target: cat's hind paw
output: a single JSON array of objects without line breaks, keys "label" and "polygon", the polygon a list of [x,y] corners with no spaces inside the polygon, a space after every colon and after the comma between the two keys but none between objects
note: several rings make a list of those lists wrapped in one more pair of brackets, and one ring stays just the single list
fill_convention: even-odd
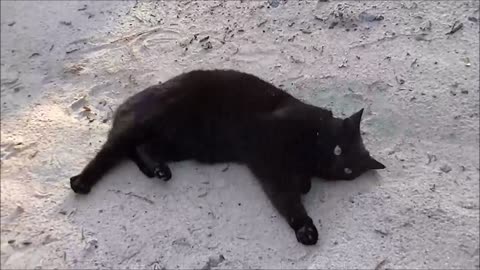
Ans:
[{"label": "cat's hind paw", "polygon": [[318,239],[318,232],[312,220],[310,218],[305,224],[295,231],[296,237],[298,241],[299,242],[305,245],[313,245],[317,243]]},{"label": "cat's hind paw", "polygon": [[303,194],[307,194],[311,189],[311,180],[309,179],[307,180],[306,180],[301,183],[300,192]]},{"label": "cat's hind paw", "polygon": [[165,181],[169,181],[172,177],[172,174],[170,168],[166,165],[162,165],[164,166],[158,166],[154,168],[154,173],[157,178],[162,179]]},{"label": "cat's hind paw", "polygon": [[90,192],[91,188],[91,186],[81,181],[81,176],[79,175],[77,175],[70,178],[70,184],[73,191],[78,194],[87,194]]}]

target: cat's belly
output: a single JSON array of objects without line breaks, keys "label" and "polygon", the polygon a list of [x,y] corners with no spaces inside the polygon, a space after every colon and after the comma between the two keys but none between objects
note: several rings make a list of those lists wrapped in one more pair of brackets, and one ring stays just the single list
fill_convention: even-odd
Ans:
[{"label": "cat's belly", "polygon": [[168,153],[167,161],[176,161],[193,160],[197,161],[201,163],[210,164],[229,162],[240,162],[236,155],[229,153],[225,151],[211,148],[207,149],[189,148],[178,148]]},{"label": "cat's belly", "polygon": [[171,160],[176,161],[187,160],[192,159],[202,163],[206,163],[210,164],[228,162],[241,162],[238,149],[239,141],[238,135],[231,136],[233,135],[224,129],[218,130],[213,129],[205,132],[200,132],[199,130],[178,136],[171,142],[169,154]]},{"label": "cat's belly", "polygon": [[176,155],[175,156],[177,160],[183,160],[192,159],[202,163],[213,164],[213,163],[234,162],[239,162],[238,156],[235,150],[229,145],[223,145],[217,142],[213,143],[205,142],[199,142],[193,145],[187,145],[183,144],[178,146],[175,151]]}]

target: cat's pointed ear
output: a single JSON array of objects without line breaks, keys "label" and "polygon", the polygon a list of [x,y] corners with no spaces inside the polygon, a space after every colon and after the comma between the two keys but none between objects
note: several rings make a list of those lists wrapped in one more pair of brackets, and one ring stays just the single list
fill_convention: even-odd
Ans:
[{"label": "cat's pointed ear", "polygon": [[377,170],[384,169],[387,167],[381,163],[373,158],[371,157],[370,156],[367,160],[366,164],[365,164],[368,169],[373,170]]},{"label": "cat's pointed ear", "polygon": [[347,131],[352,132],[359,134],[360,130],[360,124],[362,116],[364,110],[363,108],[357,112],[353,114],[349,117],[345,119],[344,120],[344,126]]},{"label": "cat's pointed ear", "polygon": [[359,129],[364,109],[362,107],[362,109],[350,116],[349,119],[351,119],[355,127]]}]

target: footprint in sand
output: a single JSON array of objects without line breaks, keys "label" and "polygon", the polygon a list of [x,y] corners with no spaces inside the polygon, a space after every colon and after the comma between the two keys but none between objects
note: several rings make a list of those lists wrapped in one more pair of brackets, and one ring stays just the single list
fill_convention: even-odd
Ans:
[{"label": "footprint in sand", "polygon": [[15,156],[20,153],[33,147],[36,146],[36,143],[24,144],[21,142],[9,142],[5,143],[0,144],[1,151],[0,158],[1,161],[7,160]]},{"label": "footprint in sand", "polygon": [[99,101],[92,101],[87,97],[94,97],[99,94],[104,85],[100,85],[93,87],[90,91],[90,95],[85,95],[77,99],[70,104],[69,108],[72,115],[77,119],[85,119],[89,121],[89,123],[93,122],[96,120],[100,121],[103,123],[107,123],[113,116],[114,111],[113,111],[112,107],[108,104],[106,100],[102,99]]},{"label": "footprint in sand", "polygon": [[2,76],[0,84],[1,84],[1,92],[10,91],[18,92],[19,91],[24,87],[19,79],[19,75],[21,75],[16,71],[14,71],[8,70],[2,67],[1,72]]},{"label": "footprint in sand", "polygon": [[92,122],[94,121],[96,117],[95,118],[96,113],[93,112],[87,100],[87,96],[82,96],[76,100],[72,103],[70,105],[71,112],[75,115],[77,119],[86,119]]}]

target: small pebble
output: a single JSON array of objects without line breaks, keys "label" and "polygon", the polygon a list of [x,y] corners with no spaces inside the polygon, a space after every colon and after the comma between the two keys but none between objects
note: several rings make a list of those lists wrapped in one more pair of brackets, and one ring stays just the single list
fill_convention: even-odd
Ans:
[{"label": "small pebble", "polygon": [[335,21],[333,22],[332,22],[328,28],[331,29],[332,29],[339,23]]},{"label": "small pebble", "polygon": [[441,171],[445,173],[449,173],[452,169],[450,166],[445,164],[446,165],[442,165],[440,168]]},{"label": "small pebble", "polygon": [[210,41],[206,41],[208,42],[202,43],[202,48],[206,50],[212,49],[213,47],[211,42]]},{"label": "small pebble", "polygon": [[384,20],[384,16],[380,15],[376,15],[369,13],[365,11],[364,11],[359,14],[359,18],[364,21],[371,22],[375,21],[379,21]]},{"label": "small pebble", "polygon": [[468,17],[468,20],[474,22],[478,22],[478,19],[476,17],[470,16],[472,17]]},{"label": "small pebble", "polygon": [[274,8],[278,7],[280,5],[280,1],[278,0],[270,0],[268,1],[269,5],[270,6]]},{"label": "small pebble", "polygon": [[8,239],[8,244],[11,244],[15,243],[15,240],[13,239],[9,240]]}]

